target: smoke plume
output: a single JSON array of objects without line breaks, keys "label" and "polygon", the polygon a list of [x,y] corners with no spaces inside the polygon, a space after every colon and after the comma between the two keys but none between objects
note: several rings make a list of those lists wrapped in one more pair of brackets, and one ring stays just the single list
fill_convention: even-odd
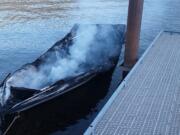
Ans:
[{"label": "smoke plume", "polygon": [[[42,89],[47,86],[51,85],[57,81],[68,77],[75,76],[82,73],[87,72],[92,69],[99,68],[97,67],[103,66],[108,69],[112,64],[110,59],[118,55],[120,47],[114,42],[118,40],[115,37],[117,36],[114,29],[111,25],[82,25],[77,29],[76,36],[73,40],[73,45],[69,47],[68,53],[62,56],[62,47],[56,47],[56,50],[52,54],[48,54],[48,61],[54,61],[50,63],[46,62],[41,65],[38,70],[34,65],[26,65],[21,69],[15,72],[6,82],[5,92],[0,93],[4,97],[2,103],[8,100],[10,93],[10,86],[17,87],[22,87],[34,89]],[[50,56],[56,54],[56,60],[54,60],[52,56]]]}]

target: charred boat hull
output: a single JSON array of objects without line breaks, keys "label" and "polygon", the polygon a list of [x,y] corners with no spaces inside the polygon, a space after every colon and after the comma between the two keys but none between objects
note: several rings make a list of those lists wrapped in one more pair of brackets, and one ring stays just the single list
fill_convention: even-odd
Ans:
[{"label": "charred boat hull", "polygon": [[114,70],[114,68],[112,68],[108,71],[100,73],[91,79],[87,82],[74,89],[48,101],[29,109],[21,112],[20,113],[16,112],[9,114],[7,114],[5,118],[5,122],[3,127],[4,131],[10,124],[15,116],[19,115],[20,116],[8,132],[9,135],[13,134],[14,135],[20,135],[26,133],[28,134],[26,135],[38,135],[40,134],[47,135],[53,132],[54,131],[60,130],[64,130],[64,128],[69,126],[71,125],[83,117],[84,118],[90,113],[94,111],[94,109],[98,104],[98,102],[104,98],[108,92],[112,77],[112,74]]},{"label": "charred boat hull", "polygon": [[[13,112],[20,112],[40,104],[54,98],[83,84],[86,83],[100,73],[111,69],[115,67],[119,57],[124,39],[124,30],[125,30],[124,26],[118,25],[95,25],[96,31],[97,31],[94,35],[95,37],[91,43],[97,50],[92,48],[90,55],[95,55],[95,57],[88,57],[87,58],[85,63],[80,64],[81,68],[85,69],[85,71],[79,73],[73,76],[58,80],[54,83],[49,85],[49,86],[39,90],[37,89],[13,86],[8,86],[10,87],[11,95],[7,101],[5,106],[3,108],[1,112],[5,114]],[[15,78],[14,81],[18,83],[18,79],[22,80],[26,77],[33,78],[27,80],[31,81],[25,83],[35,82],[31,79],[39,78],[40,74],[35,74],[34,78],[29,73],[29,69],[36,73],[41,71],[42,66],[47,65],[46,70],[42,69],[44,73],[48,77],[50,76],[49,71],[51,71],[52,65],[56,65],[59,57],[62,59],[69,57],[70,51],[70,47],[74,44],[74,41],[77,37],[77,32],[80,26],[75,25],[71,31],[71,32],[66,35],[63,39],[59,41],[45,53],[32,63],[24,65],[21,69],[17,70],[15,73],[9,76],[5,79],[4,84],[2,84],[4,91],[6,91],[8,79]],[[104,46],[104,50],[97,48],[100,46]],[[56,54],[57,50],[61,56],[57,57]],[[113,36],[109,39],[107,39],[107,36]],[[112,52],[108,52],[113,46]],[[42,80],[48,80],[45,76]],[[21,93],[25,93],[23,98]],[[83,25],[83,28],[86,28],[86,25]],[[109,53],[107,57],[105,53]],[[21,75],[23,77],[17,79]],[[107,31],[111,31],[108,34]],[[97,60],[91,60],[92,58]],[[89,64],[88,61],[92,61]],[[23,76],[28,74],[29,76]],[[19,96],[17,95],[19,90]],[[38,83],[43,83],[41,81]],[[105,60],[103,60],[104,58],[105,56]]]},{"label": "charred boat hull", "polygon": [[[81,96],[85,91],[97,90],[97,93],[102,92],[102,90],[107,89],[113,71],[118,61],[119,55],[120,55],[121,47],[124,41],[124,35],[125,27],[121,25],[112,25],[114,30],[110,32],[115,36],[116,42],[112,42],[117,45],[117,50],[116,54],[110,57],[110,64],[107,69],[106,63],[98,67],[92,67],[85,72],[74,76],[63,79],[57,81],[51,85],[40,90],[36,89],[32,89],[21,87],[11,87],[12,94],[13,94],[12,98],[8,100],[6,106],[2,106],[1,113],[6,119],[6,121],[3,125],[4,129],[6,129],[14,116],[18,114],[30,114],[34,112],[41,112],[42,109],[44,113],[48,111],[50,107],[55,106],[55,111],[57,107],[58,109],[58,105],[53,105],[53,100],[56,104],[56,100],[60,100],[60,105],[65,106],[68,104],[68,101],[65,102],[60,99],[65,99],[62,97],[69,97],[69,95],[78,96],[76,98],[79,96],[74,93],[79,93]],[[70,33],[66,35],[63,39],[59,41],[51,48],[44,54],[32,63],[24,65],[21,69],[15,72],[22,72],[20,71],[34,66],[36,71],[44,64],[50,64],[54,61],[49,60],[48,56],[52,53],[51,57],[54,60],[58,60],[54,52],[56,52],[57,48],[60,48],[62,57],[66,57],[69,52],[69,47],[73,45],[73,40],[76,36],[75,32],[79,27],[75,26]],[[104,34],[101,34],[101,36],[96,38],[97,42],[96,41],[97,46],[101,40],[102,44],[108,44],[108,40],[104,40]],[[97,27],[101,29],[106,27],[106,25],[97,25]],[[97,85],[102,87],[99,91]],[[4,86],[5,82],[0,86]],[[82,65],[85,67],[88,65]],[[71,101],[71,99],[67,98],[67,99]]]}]

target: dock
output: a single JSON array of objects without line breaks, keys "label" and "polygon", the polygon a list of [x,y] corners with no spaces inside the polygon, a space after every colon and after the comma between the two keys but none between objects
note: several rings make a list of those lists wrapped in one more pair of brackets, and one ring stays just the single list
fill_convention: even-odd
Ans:
[{"label": "dock", "polygon": [[87,135],[180,135],[180,33],[176,32],[162,31],[157,37],[149,47],[133,68],[100,112],[93,122],[89,127],[84,134]]}]

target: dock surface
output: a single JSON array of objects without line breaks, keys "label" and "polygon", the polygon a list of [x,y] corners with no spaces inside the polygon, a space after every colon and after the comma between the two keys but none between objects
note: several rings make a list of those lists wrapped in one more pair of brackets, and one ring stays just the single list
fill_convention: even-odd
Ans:
[{"label": "dock surface", "polygon": [[87,135],[180,135],[180,33],[172,32],[161,32],[161,33],[150,46],[118,88],[109,100],[93,122],[84,134]]}]

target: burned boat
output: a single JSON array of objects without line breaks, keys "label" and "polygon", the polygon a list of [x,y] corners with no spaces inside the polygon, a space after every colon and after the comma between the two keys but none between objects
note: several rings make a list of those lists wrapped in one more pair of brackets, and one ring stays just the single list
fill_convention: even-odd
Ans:
[{"label": "burned boat", "polygon": [[120,25],[75,25],[69,33],[61,40],[56,43],[46,52],[33,62],[25,65],[21,68],[12,74],[7,76],[6,78],[0,86],[0,100],[1,98],[0,107],[0,113],[4,115],[14,113],[21,112],[29,109],[48,101],[88,83],[90,81],[94,79],[100,74],[114,69],[117,64],[124,38],[124,32],[125,28]]}]

